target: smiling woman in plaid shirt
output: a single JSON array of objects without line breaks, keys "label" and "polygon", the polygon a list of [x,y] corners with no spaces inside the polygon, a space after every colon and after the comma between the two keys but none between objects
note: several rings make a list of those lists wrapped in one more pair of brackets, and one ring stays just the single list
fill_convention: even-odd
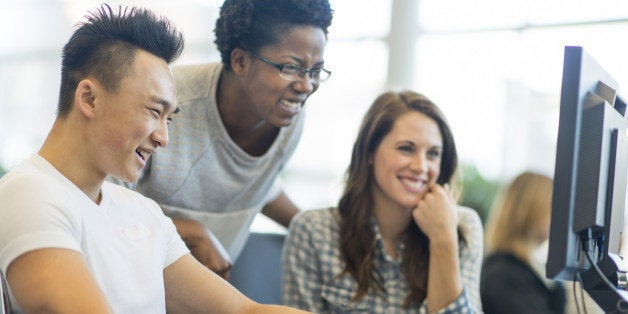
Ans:
[{"label": "smiling woman in plaid shirt", "polygon": [[357,312],[380,313],[468,313],[481,311],[479,296],[479,277],[482,254],[482,227],[478,215],[471,209],[458,206],[450,188],[457,166],[457,153],[452,133],[442,113],[428,98],[416,93],[408,91],[399,93],[389,92],[377,98],[365,116],[354,146],[345,189],[337,208],[323,209],[303,212],[291,224],[284,251],[284,304],[320,313]]}]

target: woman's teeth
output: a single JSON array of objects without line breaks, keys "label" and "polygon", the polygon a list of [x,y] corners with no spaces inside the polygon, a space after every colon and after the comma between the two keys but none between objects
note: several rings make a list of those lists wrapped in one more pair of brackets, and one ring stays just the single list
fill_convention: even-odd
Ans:
[{"label": "woman's teeth", "polygon": [[294,102],[286,100],[281,100],[281,104],[286,107],[290,109],[291,110],[296,110],[300,109],[301,102]]},{"label": "woman's teeth", "polygon": [[411,189],[418,192],[422,190],[424,188],[425,184],[426,183],[422,180],[417,180],[401,179],[402,182]]}]

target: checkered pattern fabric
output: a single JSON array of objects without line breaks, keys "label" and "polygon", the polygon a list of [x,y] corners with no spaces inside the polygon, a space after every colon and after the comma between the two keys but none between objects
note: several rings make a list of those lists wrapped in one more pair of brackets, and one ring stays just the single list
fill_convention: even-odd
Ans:
[{"label": "checkered pattern fabric", "polygon": [[[409,291],[407,280],[401,269],[401,262],[385,253],[382,239],[376,224],[372,224],[376,237],[376,245],[375,266],[383,277],[386,294],[378,293],[371,289],[367,295],[359,300],[351,302],[351,298],[357,290],[357,282],[348,274],[338,277],[344,269],[339,247],[339,229],[337,208],[305,211],[293,219],[284,247],[283,258],[284,280],[283,293],[283,301],[285,305],[320,313],[427,313],[425,303],[408,308],[402,306]],[[482,224],[476,212],[469,208],[459,207],[459,223],[466,239],[466,245],[460,245],[460,263],[463,288],[463,293],[454,301],[437,313],[472,313],[481,312],[481,305],[479,293],[479,279],[483,247]],[[401,244],[398,249],[403,250]]]}]

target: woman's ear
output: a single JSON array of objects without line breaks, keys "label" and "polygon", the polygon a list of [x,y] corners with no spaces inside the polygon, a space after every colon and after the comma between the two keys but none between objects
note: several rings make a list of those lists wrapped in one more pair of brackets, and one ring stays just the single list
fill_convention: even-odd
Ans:
[{"label": "woman's ear", "polygon": [[248,71],[248,67],[250,63],[250,58],[247,52],[239,48],[234,48],[231,53],[231,67],[233,71],[237,75],[242,76]]},{"label": "woman's ear", "polygon": [[77,85],[75,93],[74,101],[74,105],[83,116],[87,118],[93,118],[95,114],[97,89],[99,89],[92,80],[88,79],[82,79]]}]

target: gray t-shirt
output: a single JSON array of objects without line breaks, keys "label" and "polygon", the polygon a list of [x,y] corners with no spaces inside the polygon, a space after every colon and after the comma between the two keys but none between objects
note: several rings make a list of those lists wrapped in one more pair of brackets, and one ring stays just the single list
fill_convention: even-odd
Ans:
[{"label": "gray t-shirt", "polygon": [[278,174],[293,153],[302,132],[304,121],[304,113],[299,114],[291,125],[281,129],[269,150],[263,156],[251,156],[239,147],[229,136],[218,112],[216,101],[216,91],[222,68],[220,63],[173,67],[180,111],[169,127],[170,144],[152,156],[150,162],[135,189],[159,203],[168,216],[194,219],[203,223],[216,235],[228,252],[231,258],[235,261],[248,237],[250,226],[255,216],[266,203],[275,199],[282,189],[274,182]]}]

